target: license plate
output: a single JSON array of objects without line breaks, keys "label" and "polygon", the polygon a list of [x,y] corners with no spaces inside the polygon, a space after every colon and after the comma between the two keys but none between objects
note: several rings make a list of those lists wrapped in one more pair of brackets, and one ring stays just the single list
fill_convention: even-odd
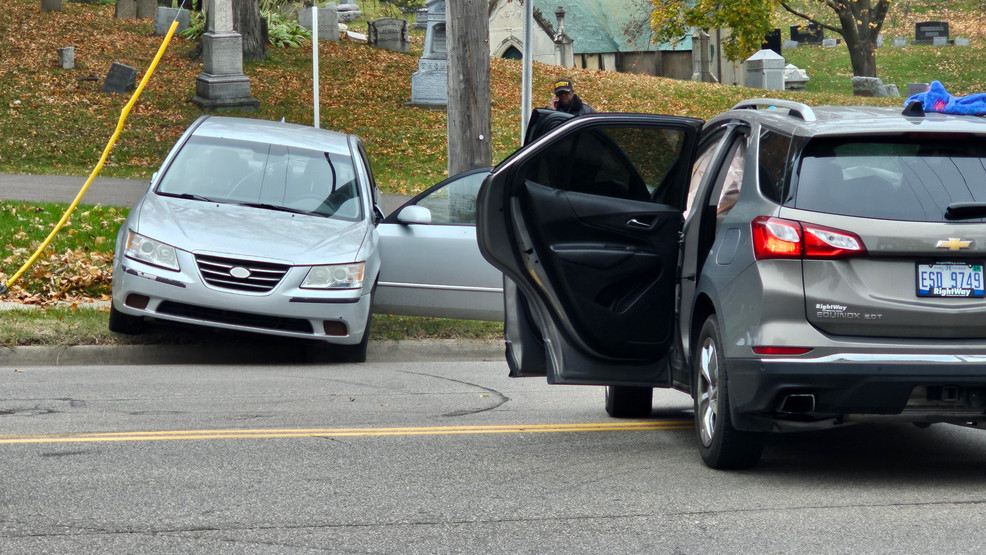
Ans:
[{"label": "license plate", "polygon": [[917,264],[917,296],[922,297],[985,297],[983,264],[979,263],[949,262],[939,262],[931,264]]}]

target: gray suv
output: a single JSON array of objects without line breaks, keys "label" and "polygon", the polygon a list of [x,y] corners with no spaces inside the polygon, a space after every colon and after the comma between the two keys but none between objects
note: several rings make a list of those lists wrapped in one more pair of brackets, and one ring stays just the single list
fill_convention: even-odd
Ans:
[{"label": "gray suv", "polygon": [[507,362],[512,376],[547,375],[549,383],[606,385],[606,411],[614,417],[644,417],[651,413],[653,387],[672,387],[692,394],[700,455],[712,468],[744,468],[759,461],[766,433],[819,429],[875,419],[898,419],[924,426],[937,421],[984,428],[986,412],[986,304],[983,267],[986,253],[986,118],[924,113],[919,108],[817,107],[776,99],[752,99],[708,120],[640,114],[599,114],[572,118],[553,112],[534,112],[529,129],[533,140],[495,168],[479,194],[477,238],[485,258],[505,273]]}]

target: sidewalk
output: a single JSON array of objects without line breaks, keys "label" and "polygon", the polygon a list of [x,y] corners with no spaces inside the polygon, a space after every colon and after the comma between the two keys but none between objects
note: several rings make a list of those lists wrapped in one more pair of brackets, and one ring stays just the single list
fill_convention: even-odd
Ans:
[{"label": "sidewalk", "polygon": [[[259,365],[284,364],[310,364],[329,365],[340,364],[327,359],[323,361],[307,361],[303,349],[290,351],[260,346],[245,347],[242,343],[230,344],[209,344],[188,345],[86,345],[63,347],[17,347],[12,349],[0,347],[0,368],[14,368],[50,366],[121,365],[160,365],[215,364]],[[437,340],[391,340],[369,341],[367,362],[398,362],[504,361],[504,346],[503,342]]]}]

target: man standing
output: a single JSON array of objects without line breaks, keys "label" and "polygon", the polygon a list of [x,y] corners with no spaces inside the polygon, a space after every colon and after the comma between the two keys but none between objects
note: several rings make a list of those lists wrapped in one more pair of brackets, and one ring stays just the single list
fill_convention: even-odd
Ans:
[{"label": "man standing", "polygon": [[554,93],[546,108],[548,109],[560,111],[575,115],[579,115],[595,113],[595,110],[590,106],[582,101],[580,97],[574,93],[572,80],[568,77],[564,77],[554,81]]}]

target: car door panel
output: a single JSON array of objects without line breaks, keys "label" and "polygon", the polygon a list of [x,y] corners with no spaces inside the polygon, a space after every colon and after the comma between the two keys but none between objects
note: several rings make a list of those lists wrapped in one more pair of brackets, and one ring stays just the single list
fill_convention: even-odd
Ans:
[{"label": "car door panel", "polygon": [[[684,194],[701,121],[665,116],[606,114],[574,118],[523,149],[495,169],[480,191],[477,235],[483,255],[515,283],[521,302],[507,300],[506,334],[511,375],[547,374],[551,383],[631,385],[670,385],[666,356],[674,338],[674,297]],[[619,142],[620,134],[628,136],[637,128],[656,132],[671,130],[680,135],[673,158],[661,172],[628,170],[614,181],[600,175],[613,175],[632,159],[641,160],[640,152],[626,156],[627,141]],[[579,171],[556,167],[565,163],[565,148],[577,155],[579,146],[591,145],[596,152],[581,157]],[[511,306],[527,308],[535,332],[511,333],[522,311],[511,317]],[[524,341],[524,357],[510,356],[511,341]],[[642,199],[641,191],[654,193],[653,198],[672,199],[674,204],[660,204]],[[546,357],[532,356],[531,349],[542,347]],[[521,367],[525,361],[543,368]],[[608,125],[620,132],[610,134]]]},{"label": "car door panel", "polygon": [[[531,222],[539,222],[534,247],[548,254],[541,258],[548,281],[553,284],[560,303],[565,306],[569,322],[594,350],[613,357],[653,358],[657,351],[666,350],[671,337],[670,319],[647,318],[643,315],[657,305],[672,302],[674,273],[677,262],[677,237],[681,224],[681,209],[648,203],[555,190],[527,181],[527,208]],[[633,219],[649,221],[653,224],[645,228],[626,224]],[[598,326],[599,321],[605,321],[608,325]]]},{"label": "car door panel", "polygon": [[[475,226],[475,210],[476,190],[491,168],[476,168],[462,173],[445,180],[413,198],[396,210],[378,225],[382,264],[373,308],[377,313],[497,321],[503,320],[502,274],[482,257],[477,246]],[[422,220],[403,218],[401,212],[412,207],[428,217]]]}]

